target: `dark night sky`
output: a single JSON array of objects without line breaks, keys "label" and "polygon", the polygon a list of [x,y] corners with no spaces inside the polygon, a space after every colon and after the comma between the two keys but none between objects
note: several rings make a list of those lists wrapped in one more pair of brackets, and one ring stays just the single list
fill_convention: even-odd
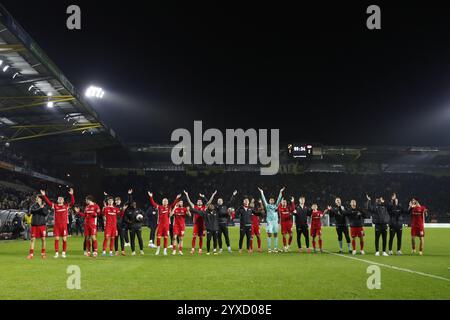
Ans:
[{"label": "dark night sky", "polygon": [[[1,1],[81,92],[93,82],[107,90],[107,99],[94,107],[105,121],[112,126],[126,142],[169,142],[171,132],[178,127],[191,128],[194,120],[204,120],[204,127],[231,128],[280,128],[282,141],[317,142],[327,144],[359,144],[450,145],[450,75],[450,11],[437,2],[430,8],[430,2],[393,1],[389,3],[345,1],[296,7],[278,1],[263,5],[256,3],[244,8],[241,2],[222,2],[214,6],[206,3],[193,7],[151,1],[151,5],[144,6],[144,1],[113,2],[97,1]],[[65,26],[67,16],[64,9],[70,4],[79,4],[82,10],[82,31],[68,31]],[[370,31],[365,27],[367,4],[380,4],[382,11],[382,30]]]}]

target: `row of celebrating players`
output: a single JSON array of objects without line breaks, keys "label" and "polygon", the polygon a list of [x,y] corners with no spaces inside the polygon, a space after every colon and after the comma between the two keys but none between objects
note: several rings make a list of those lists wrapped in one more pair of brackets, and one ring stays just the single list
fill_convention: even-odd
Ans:
[{"label": "row of celebrating players", "polygon": [[[322,252],[323,246],[321,224],[322,217],[326,214],[334,218],[340,248],[339,252],[343,253],[343,238],[345,237],[349,253],[356,254],[356,237],[360,243],[360,253],[364,255],[364,219],[370,216],[375,227],[375,240],[376,256],[380,255],[379,243],[382,238],[382,256],[392,254],[393,239],[397,236],[397,254],[401,254],[401,246],[403,221],[402,215],[411,215],[412,250],[415,254],[415,238],[420,237],[419,255],[422,255],[424,242],[424,218],[428,210],[420,205],[417,198],[411,199],[407,211],[400,205],[395,193],[388,204],[381,196],[374,201],[368,196],[365,210],[358,208],[355,200],[351,200],[349,207],[344,207],[340,198],[335,198],[335,206],[328,206],[322,213],[316,204],[306,207],[304,197],[300,197],[297,205],[293,196],[289,202],[282,196],[285,188],[281,189],[277,198],[271,198],[267,201],[263,190],[259,188],[261,199],[256,203],[253,198],[245,197],[239,207],[234,211],[233,206],[237,190],[233,194],[227,204],[221,197],[213,204],[216,190],[208,201],[202,193],[196,204],[191,201],[188,193],[184,191],[189,206],[184,206],[180,193],[171,205],[166,197],[161,204],[155,202],[152,192],[148,192],[151,205],[157,210],[158,218],[156,255],[160,255],[161,239],[163,239],[163,254],[167,256],[170,219],[173,215],[173,233],[172,254],[183,254],[183,239],[185,232],[185,216],[193,216],[193,233],[191,254],[195,253],[196,242],[199,238],[198,254],[202,254],[203,240],[206,230],[207,244],[207,254],[211,254],[211,241],[213,245],[213,254],[222,253],[222,236],[230,253],[231,248],[228,230],[228,223],[233,211],[240,222],[239,253],[242,253],[244,238],[248,253],[253,253],[253,238],[257,237],[258,251],[261,253],[260,218],[264,216],[266,221],[268,252],[278,252],[278,231],[280,225],[284,252],[289,251],[293,238],[293,217],[295,217],[298,251],[302,251],[301,236],[305,239],[306,251],[310,253],[310,235],[314,252]],[[87,196],[84,211],[75,205],[74,192],[70,189],[70,203],[65,202],[64,197],[59,196],[56,203],[52,202],[43,189],[30,209],[32,216],[31,244],[28,259],[32,259],[34,255],[35,239],[42,239],[41,257],[45,258],[46,216],[45,203],[54,210],[55,259],[59,257],[59,242],[62,237],[62,257],[66,258],[67,244],[67,225],[69,208],[74,207],[75,213],[84,218],[84,249],[87,256],[97,256],[98,249],[97,234],[97,217],[105,218],[105,227],[103,247],[104,256],[109,242],[109,255],[119,254],[119,238],[121,249],[121,255],[125,255],[124,247],[126,234],[129,230],[132,254],[135,255],[135,240],[138,239],[140,253],[144,254],[141,230],[143,219],[143,212],[133,199],[133,189],[128,190],[128,201],[122,206],[121,198],[106,195],[102,211],[92,196]],[[389,253],[386,252],[388,230],[389,228]],[[309,231],[308,218],[311,226]],[[350,223],[350,234],[348,227]]]}]

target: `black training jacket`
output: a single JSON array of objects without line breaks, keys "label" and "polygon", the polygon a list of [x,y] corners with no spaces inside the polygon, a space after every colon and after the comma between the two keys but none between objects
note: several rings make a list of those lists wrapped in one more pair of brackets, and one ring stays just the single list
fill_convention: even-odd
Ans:
[{"label": "black training jacket", "polygon": [[245,208],[244,206],[240,206],[235,212],[236,213],[236,217],[239,218],[240,224],[240,226],[251,226],[252,224],[252,215],[255,211],[251,208],[249,207]]},{"label": "black training jacket", "polygon": [[195,209],[191,208],[190,211],[195,213],[198,214],[203,217],[206,229],[206,230],[211,231],[218,231],[219,229],[219,217],[217,212],[215,209],[213,210],[208,209],[205,211]]},{"label": "black training jacket", "polygon": [[372,217],[372,220],[373,224],[388,224],[390,221],[390,217],[385,203],[379,204],[373,204],[372,201],[368,200],[367,203],[367,207]]},{"label": "black training jacket", "polygon": [[30,207],[30,211],[32,215],[32,219],[31,224],[33,226],[42,226],[46,225],[47,215],[48,215],[48,211],[46,207],[42,208],[36,203],[35,203]]},{"label": "black training jacket", "polygon": [[394,203],[389,203],[387,206],[387,210],[390,217],[390,219],[389,224],[391,228],[402,228],[403,222],[403,216],[408,213],[400,204],[395,205]]},{"label": "black training jacket", "polygon": [[308,217],[311,216],[312,211],[313,210],[305,205],[304,204],[303,208],[299,205],[295,208],[296,212],[297,213],[293,213],[293,215],[295,218],[296,227],[297,226],[308,226]]},{"label": "black training jacket", "polygon": [[141,228],[143,224],[143,220],[139,222],[136,218],[138,214],[140,214],[144,215],[144,213],[141,209],[135,208],[129,208],[125,211],[123,222],[131,229],[136,230],[141,229]]},{"label": "black training jacket", "polygon": [[147,219],[147,226],[150,227],[156,227],[158,223],[158,213],[156,209],[152,206],[151,206],[147,209],[146,213]]},{"label": "black training jacket", "polygon": [[331,208],[332,209],[328,211],[330,215],[330,217],[334,217],[336,227],[341,227],[346,226],[349,224],[347,222],[346,211],[345,207],[341,205],[340,207],[335,206]]},{"label": "black training jacket", "polygon": [[228,210],[233,204],[234,198],[233,194],[228,202],[221,205],[217,205],[216,209],[217,211],[219,222],[220,225],[227,225],[230,217]]},{"label": "black training jacket", "polygon": [[364,223],[365,214],[364,211],[358,208],[352,209],[351,207],[346,210],[346,214],[351,227],[363,227]]}]

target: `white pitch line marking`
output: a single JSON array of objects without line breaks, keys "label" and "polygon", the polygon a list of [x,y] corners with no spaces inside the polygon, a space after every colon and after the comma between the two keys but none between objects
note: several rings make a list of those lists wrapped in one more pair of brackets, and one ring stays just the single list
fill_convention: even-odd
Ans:
[{"label": "white pitch line marking", "polygon": [[410,270],[411,269],[402,268],[377,262],[358,258],[351,256],[340,254],[335,253],[324,250],[324,252],[325,252],[332,255],[343,257],[345,258],[363,262],[380,266],[392,269],[394,270],[406,272],[419,275],[436,279],[445,281],[450,282],[450,279],[448,278],[443,277],[418,271]]}]

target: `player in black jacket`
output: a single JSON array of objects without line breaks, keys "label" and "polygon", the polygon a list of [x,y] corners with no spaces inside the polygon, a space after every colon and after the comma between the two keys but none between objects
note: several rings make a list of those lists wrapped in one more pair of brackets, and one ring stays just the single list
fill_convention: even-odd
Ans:
[{"label": "player in black jacket", "polygon": [[207,234],[207,255],[210,255],[211,240],[213,240],[213,254],[217,256],[217,249],[219,229],[219,216],[217,211],[213,204],[209,204],[206,210],[204,211],[191,208],[190,211],[200,215],[204,218],[205,225]]},{"label": "player in black jacket", "polygon": [[41,197],[38,195],[35,199],[35,203],[31,205],[30,210],[31,215],[32,213],[31,230],[31,238],[29,254],[26,259],[33,259],[34,254],[35,242],[36,238],[41,238],[42,244],[41,252],[41,256],[44,260],[46,257],[46,223],[48,211]]},{"label": "player in black jacket", "polygon": [[236,215],[240,222],[240,228],[239,249],[239,253],[242,253],[242,249],[243,241],[244,237],[246,237],[247,249],[248,253],[251,253],[250,244],[251,237],[252,219],[252,215],[254,211],[249,205],[250,201],[247,196],[243,201],[243,205],[235,211]]},{"label": "player in black jacket", "polygon": [[157,209],[150,205],[147,210],[146,212],[147,222],[147,226],[150,230],[149,242],[148,247],[152,248],[156,248],[155,241],[156,232],[158,223],[158,214]]},{"label": "player in black jacket", "polygon": [[365,215],[364,211],[358,208],[357,205],[356,200],[351,200],[350,205],[346,212],[350,225],[350,230],[352,241],[352,250],[353,248],[352,254],[355,255],[356,253],[356,238],[358,237],[360,241],[360,252],[363,256],[365,254],[364,249],[364,228],[363,230],[364,223],[364,219]]},{"label": "player in black jacket", "polygon": [[372,217],[372,222],[375,226],[375,245],[376,251],[375,255],[380,256],[379,248],[379,244],[380,236],[382,239],[382,247],[383,251],[382,256],[388,256],[386,251],[387,243],[387,228],[390,218],[388,213],[386,204],[383,197],[380,197],[375,200],[375,204],[373,204],[369,195],[366,195],[367,199],[367,208]]},{"label": "player in black jacket", "polygon": [[305,197],[301,196],[299,199],[299,205],[295,209],[293,216],[295,217],[295,221],[297,237],[297,243],[299,252],[302,252],[301,237],[303,234],[305,241],[307,252],[310,252],[309,241],[308,219],[311,215],[312,209],[306,206],[305,201]]},{"label": "player in black jacket", "polygon": [[389,226],[389,255],[393,255],[393,244],[395,236],[397,237],[397,256],[402,254],[401,248],[402,244],[402,235],[403,219],[403,215],[408,213],[399,203],[396,193],[392,193],[391,202],[388,204],[387,209],[390,217]]},{"label": "player in black jacket", "polygon": [[223,198],[218,198],[217,201],[216,210],[218,214],[219,224],[218,238],[218,242],[219,252],[222,253],[222,235],[224,236],[226,245],[228,249],[228,252],[232,252],[230,244],[228,228],[228,223],[231,216],[230,209],[233,205],[234,199],[237,193],[236,189],[232,194],[232,195],[228,203],[224,204]]},{"label": "player in black jacket", "polygon": [[328,206],[324,213],[329,213],[330,217],[334,217],[335,221],[336,231],[338,236],[339,248],[340,248],[339,253],[343,253],[343,234],[346,240],[349,253],[353,253],[352,252],[349,233],[345,207],[342,204],[341,200],[338,196],[335,200],[335,207]]},{"label": "player in black jacket", "polygon": [[140,254],[144,256],[143,246],[142,233],[142,229],[144,214],[143,210],[137,207],[136,201],[133,201],[132,194],[132,190],[128,195],[128,202],[129,206],[124,214],[124,221],[128,227],[130,231],[130,241],[131,245],[132,255],[135,255],[135,239],[137,235],[140,250]]}]

